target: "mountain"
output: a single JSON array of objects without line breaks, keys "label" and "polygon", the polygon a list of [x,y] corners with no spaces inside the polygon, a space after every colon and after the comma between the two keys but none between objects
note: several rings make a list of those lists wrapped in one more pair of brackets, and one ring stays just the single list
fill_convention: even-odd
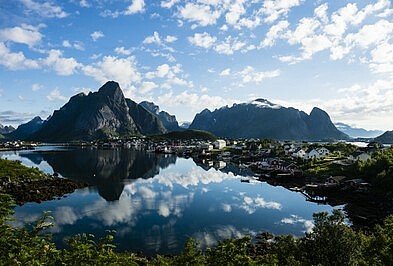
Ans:
[{"label": "mountain", "polygon": [[[166,132],[157,120],[154,119],[145,108],[141,108],[133,101],[125,98],[121,89],[118,83],[113,81],[108,81],[96,92],[91,92],[87,95],[82,92],[70,98],[69,102],[58,110],[56,110],[47,122],[43,124],[42,128],[31,137],[36,140],[47,141],[51,142],[56,141],[85,140],[91,140],[116,136],[122,136],[145,133],[148,134],[161,134]],[[149,121],[150,116],[154,121]]]},{"label": "mountain", "polygon": [[176,119],[176,115],[171,115],[165,111],[160,111],[159,106],[158,106],[151,102],[145,101],[144,101],[140,103],[140,104],[156,116],[162,123],[168,132],[181,130]]},{"label": "mountain", "polygon": [[0,126],[0,134],[5,135],[3,134],[8,134],[14,131],[15,129],[14,127],[10,126],[3,126],[1,123]]},{"label": "mountain", "polygon": [[168,132],[158,117],[153,114],[140,104],[138,104],[130,99],[126,99],[127,104],[129,108],[129,113],[132,118],[136,124],[139,132],[145,135],[160,134]]},{"label": "mountain", "polygon": [[249,103],[235,104],[231,107],[223,107],[212,112],[207,109],[196,115],[189,129],[196,129],[208,131],[220,137],[239,138],[269,138],[285,140],[319,140],[342,139],[348,139],[348,136],[338,130],[331,121],[329,116],[324,110],[314,107],[309,116],[304,112],[291,107],[287,108],[270,102],[264,99],[257,99]]},{"label": "mountain", "polygon": [[180,128],[184,129],[188,129],[190,127],[191,123],[192,122],[181,122],[179,126]]},{"label": "mountain", "polygon": [[44,124],[44,120],[41,119],[41,117],[37,116],[28,122],[24,124],[19,125],[17,129],[9,134],[8,133],[8,137],[12,139],[23,140],[29,139],[32,135],[42,128],[43,124]]},{"label": "mountain", "polygon": [[338,122],[339,123],[335,123],[335,125],[337,129],[353,138],[374,138],[382,134],[383,132],[384,131],[376,130],[367,130],[362,128],[358,128],[352,127],[346,124]]},{"label": "mountain", "polygon": [[374,141],[379,142],[377,143],[389,144],[393,144],[393,131],[386,131],[386,132],[379,136],[375,138],[374,137]]}]

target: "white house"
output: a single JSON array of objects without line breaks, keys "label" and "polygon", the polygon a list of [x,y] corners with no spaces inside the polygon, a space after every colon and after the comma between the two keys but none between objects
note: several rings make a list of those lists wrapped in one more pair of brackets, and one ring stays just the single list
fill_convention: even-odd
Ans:
[{"label": "white house", "polygon": [[354,162],[359,160],[362,161],[366,161],[370,159],[371,159],[371,155],[365,152],[357,151],[353,152],[348,158],[349,160]]},{"label": "white house", "polygon": [[317,148],[309,149],[306,153],[304,158],[307,159],[313,159],[325,157],[329,155],[330,153],[330,152],[327,148],[323,147],[319,147],[321,148]]},{"label": "white house", "polygon": [[217,140],[213,143],[214,147],[214,148],[218,149],[222,149],[222,148],[226,147],[226,141],[224,140],[219,139]]},{"label": "white house", "polygon": [[292,157],[299,158],[304,158],[306,155],[306,151],[304,149],[300,148],[299,148],[292,153]]},{"label": "white house", "polygon": [[319,147],[321,148],[317,148],[317,150],[321,157],[324,157],[330,155],[330,151],[326,148],[324,147]]}]

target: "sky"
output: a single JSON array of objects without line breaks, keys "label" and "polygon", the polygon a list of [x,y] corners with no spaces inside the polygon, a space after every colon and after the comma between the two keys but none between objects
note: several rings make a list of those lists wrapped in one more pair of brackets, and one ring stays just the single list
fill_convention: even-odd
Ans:
[{"label": "sky", "polygon": [[96,91],[108,80],[118,81],[125,96],[137,102],[147,100],[156,103],[163,110],[176,115],[178,121],[192,121],[195,114],[206,108],[211,110],[235,103],[249,102],[257,98],[263,98],[286,107],[293,107],[309,113],[314,105],[328,112],[333,122],[340,122],[367,129],[393,130],[393,5],[390,0],[365,1],[285,0],[60,0],[0,0],[0,124],[17,126],[39,115],[44,119],[65,104],[70,97],[80,92]]}]

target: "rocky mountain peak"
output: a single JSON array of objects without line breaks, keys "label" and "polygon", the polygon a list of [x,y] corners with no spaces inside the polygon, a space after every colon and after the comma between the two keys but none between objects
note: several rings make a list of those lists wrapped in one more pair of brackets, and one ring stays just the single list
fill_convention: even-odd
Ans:
[{"label": "rocky mountain peak", "polygon": [[103,97],[107,97],[117,102],[124,101],[125,98],[123,93],[118,83],[114,81],[108,81],[101,87],[100,88],[97,93],[97,96]]},{"label": "rocky mountain peak", "polygon": [[152,113],[158,115],[160,111],[159,106],[155,105],[153,102],[143,101],[144,102],[139,103]]},{"label": "rocky mountain peak", "polygon": [[314,107],[311,112],[310,115],[311,117],[315,117],[329,119],[330,121],[329,115],[323,110],[317,107]]},{"label": "rocky mountain peak", "polygon": [[174,115],[170,115],[169,113],[164,111],[160,111],[159,106],[156,105],[152,102],[144,101],[139,104],[145,108],[157,117],[162,123],[165,128],[169,131],[175,131],[180,130],[180,128],[177,121],[175,116]]},{"label": "rocky mountain peak", "polygon": [[282,107],[282,106],[275,104],[271,102],[266,99],[260,98],[259,98],[249,103],[251,104],[261,108],[269,108],[278,109]]}]

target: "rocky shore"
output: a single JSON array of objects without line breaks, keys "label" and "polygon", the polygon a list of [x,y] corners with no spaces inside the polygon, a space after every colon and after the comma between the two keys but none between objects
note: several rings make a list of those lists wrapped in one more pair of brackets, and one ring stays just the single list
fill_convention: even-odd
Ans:
[{"label": "rocky shore", "polygon": [[13,197],[16,204],[21,205],[28,202],[35,202],[39,203],[43,201],[50,200],[56,198],[60,198],[67,194],[74,192],[76,189],[86,187],[89,185],[83,182],[79,182],[67,179],[61,178],[55,176],[47,175],[46,177],[39,180],[29,179],[14,181],[9,180],[5,179],[1,180],[0,186],[0,190],[4,193],[11,195]]}]

